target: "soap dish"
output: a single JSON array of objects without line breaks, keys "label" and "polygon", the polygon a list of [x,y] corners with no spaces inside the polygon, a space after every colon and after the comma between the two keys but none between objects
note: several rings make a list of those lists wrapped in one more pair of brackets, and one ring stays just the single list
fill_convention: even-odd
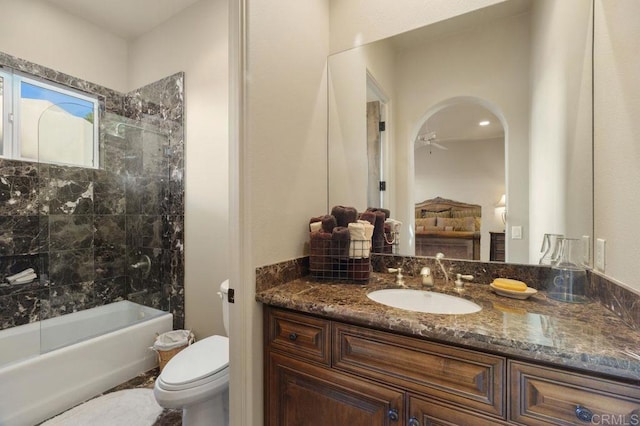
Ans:
[{"label": "soap dish", "polygon": [[495,286],[491,282],[490,286],[493,290],[495,292],[499,295],[511,298],[523,300],[528,298],[533,295],[537,293],[536,289],[529,287],[524,291],[516,291],[499,288]]}]

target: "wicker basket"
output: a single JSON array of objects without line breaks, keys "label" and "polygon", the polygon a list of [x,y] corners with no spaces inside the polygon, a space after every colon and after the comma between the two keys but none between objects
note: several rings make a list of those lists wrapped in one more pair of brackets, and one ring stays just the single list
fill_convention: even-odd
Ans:
[{"label": "wicker basket", "polygon": [[163,350],[152,347],[153,350],[157,353],[160,371],[162,371],[168,362],[178,353],[187,347],[195,342],[195,337],[193,333],[189,331],[187,342],[186,344],[174,348]]}]

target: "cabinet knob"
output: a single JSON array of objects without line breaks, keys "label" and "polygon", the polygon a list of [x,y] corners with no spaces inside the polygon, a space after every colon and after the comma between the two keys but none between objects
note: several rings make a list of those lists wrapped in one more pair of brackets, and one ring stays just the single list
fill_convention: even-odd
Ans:
[{"label": "cabinet knob", "polygon": [[578,405],[575,410],[576,416],[578,419],[584,422],[589,422],[593,419],[593,415],[592,411],[585,407]]},{"label": "cabinet knob", "polygon": [[388,412],[388,418],[392,421],[397,421],[399,420],[399,416],[398,411],[397,409],[390,409]]},{"label": "cabinet knob", "polygon": [[292,333],[289,334],[289,338],[292,342],[293,341],[297,340],[298,335],[297,334],[292,332]]},{"label": "cabinet knob", "polygon": [[415,417],[412,417],[409,419],[408,426],[420,426],[420,424],[419,420]]}]

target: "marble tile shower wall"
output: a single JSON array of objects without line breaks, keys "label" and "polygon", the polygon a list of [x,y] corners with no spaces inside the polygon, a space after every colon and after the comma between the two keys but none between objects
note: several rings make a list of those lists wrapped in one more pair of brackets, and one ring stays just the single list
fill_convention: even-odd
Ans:
[{"label": "marble tile shower wall", "polygon": [[[179,73],[127,94],[122,94],[1,53],[0,64],[99,95],[101,104],[100,169],[92,169],[0,159],[0,330],[120,300],[127,299],[173,312],[175,328],[183,328],[184,318],[183,224],[184,220],[183,153],[183,74]],[[38,281],[21,285],[7,285],[5,277],[31,266],[39,275]],[[149,256],[152,267],[148,274],[130,267],[145,255]],[[108,130],[121,123],[119,134]]]}]

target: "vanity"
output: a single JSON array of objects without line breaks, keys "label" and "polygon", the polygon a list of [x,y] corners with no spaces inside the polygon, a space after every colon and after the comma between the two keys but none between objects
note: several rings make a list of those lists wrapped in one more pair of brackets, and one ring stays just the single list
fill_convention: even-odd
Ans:
[{"label": "vanity", "polygon": [[[264,304],[265,422],[270,425],[282,424],[421,425],[444,424],[475,425],[516,424],[534,425],[549,424],[633,424],[640,419],[640,360],[628,351],[640,349],[640,336],[597,303],[576,305],[553,301],[540,292],[527,300],[515,300],[496,295],[484,284],[468,283],[462,293],[456,292],[452,283],[437,282],[434,291],[469,299],[483,307],[480,312],[463,315],[443,315],[415,312],[389,307],[370,300],[366,293],[385,288],[397,288],[391,275],[374,273],[368,285],[320,282],[299,278],[257,293],[256,299]],[[419,278],[408,278],[408,288],[421,289]]]}]

